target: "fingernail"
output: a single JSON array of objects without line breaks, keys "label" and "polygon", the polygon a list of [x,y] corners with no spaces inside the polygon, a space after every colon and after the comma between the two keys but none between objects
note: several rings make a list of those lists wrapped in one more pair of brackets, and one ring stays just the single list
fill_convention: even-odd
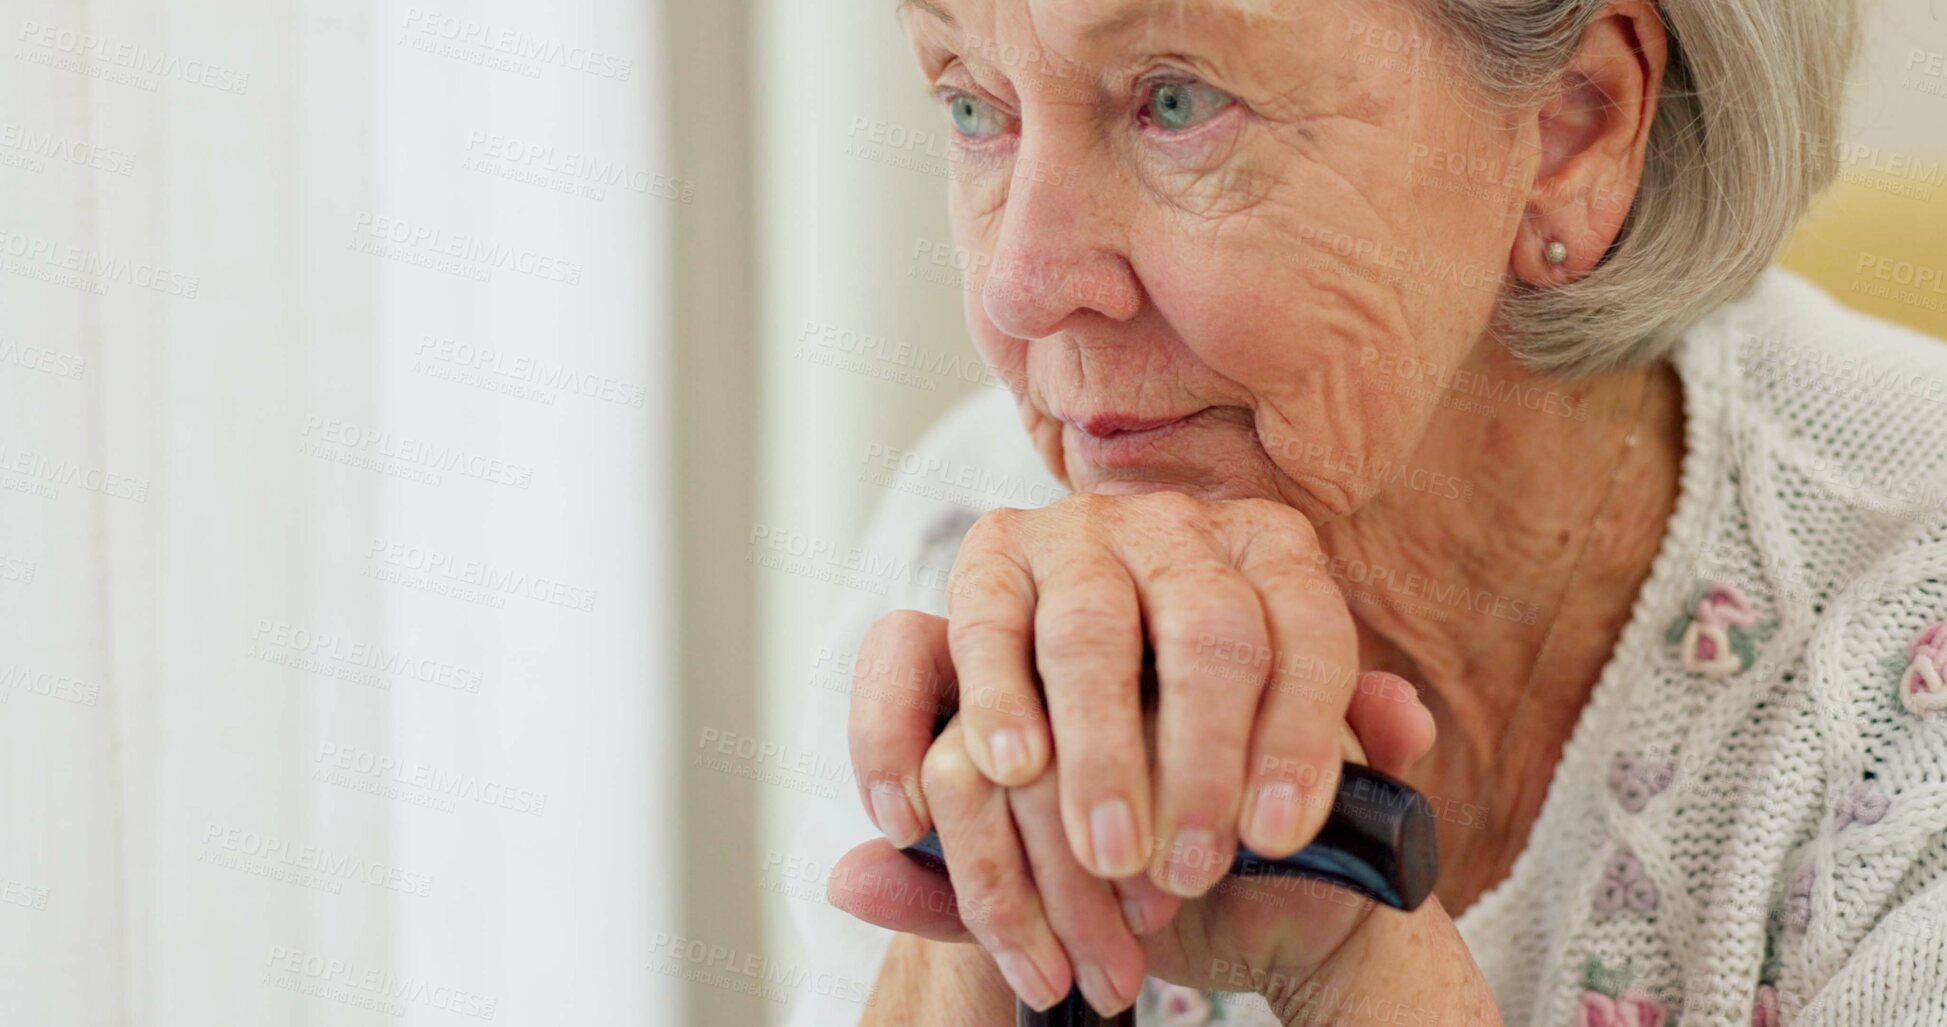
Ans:
[{"label": "fingernail", "polygon": [[1052,984],[1037,965],[1024,953],[1014,950],[1008,950],[995,954],[996,963],[1010,986],[1022,1000],[1037,1010],[1045,1010],[1052,1007],[1062,996],[1056,993]]},{"label": "fingernail", "polygon": [[1092,964],[1084,964],[1077,968],[1077,978],[1084,996],[1097,1011],[1105,1015],[1113,1015],[1126,1007],[1128,1003],[1115,986],[1111,977],[1099,966]]},{"label": "fingernail", "polygon": [[1217,859],[1214,834],[1210,830],[1202,828],[1186,828],[1179,831],[1171,851],[1167,875],[1170,888],[1182,897],[1194,897],[1201,894],[1207,882],[1216,876],[1214,869]]},{"label": "fingernail", "polygon": [[1139,936],[1148,933],[1149,927],[1141,904],[1132,897],[1124,897],[1121,902],[1121,908],[1126,923],[1132,934]]},{"label": "fingernail", "polygon": [[916,815],[904,791],[892,782],[878,782],[871,786],[870,793],[875,818],[881,830],[896,847],[905,848],[917,842],[923,833]]},{"label": "fingernail", "polygon": [[991,734],[989,742],[989,755],[994,765],[996,776],[1002,778],[1011,778],[1016,771],[1026,766],[1028,758],[1025,739],[1021,731],[1015,728],[1002,728]]},{"label": "fingernail", "polygon": [[1143,865],[1143,857],[1136,839],[1136,829],[1132,809],[1125,798],[1117,797],[1096,802],[1090,813],[1090,828],[1095,860],[1100,874],[1112,877],[1124,877],[1140,872]]},{"label": "fingernail", "polygon": [[1296,847],[1299,841],[1296,835],[1299,828],[1299,813],[1296,784],[1286,781],[1269,781],[1260,785],[1256,793],[1250,829],[1252,839],[1276,852],[1283,853]]}]

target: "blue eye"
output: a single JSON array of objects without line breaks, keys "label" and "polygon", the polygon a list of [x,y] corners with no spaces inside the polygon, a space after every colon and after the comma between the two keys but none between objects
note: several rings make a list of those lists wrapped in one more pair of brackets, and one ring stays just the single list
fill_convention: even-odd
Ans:
[{"label": "blue eye", "polygon": [[1004,117],[993,106],[966,93],[955,92],[948,95],[949,110],[956,130],[964,136],[974,139],[984,139],[998,134],[1005,126]]},{"label": "blue eye", "polygon": [[1235,100],[1227,94],[1202,83],[1190,80],[1165,80],[1152,85],[1143,111],[1151,121],[1168,131],[1182,131],[1207,121],[1229,107]]}]

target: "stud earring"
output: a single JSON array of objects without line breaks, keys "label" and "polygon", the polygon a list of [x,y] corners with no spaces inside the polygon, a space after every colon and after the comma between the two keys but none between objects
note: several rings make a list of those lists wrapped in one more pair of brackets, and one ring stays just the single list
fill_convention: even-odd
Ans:
[{"label": "stud earring", "polygon": [[1558,266],[1564,264],[1568,257],[1568,249],[1565,243],[1558,240],[1548,242],[1544,250],[1544,259],[1550,266]]}]

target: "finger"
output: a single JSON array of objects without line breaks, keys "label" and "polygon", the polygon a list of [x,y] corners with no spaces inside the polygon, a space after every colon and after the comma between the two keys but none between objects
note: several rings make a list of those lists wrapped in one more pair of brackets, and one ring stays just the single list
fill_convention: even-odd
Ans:
[{"label": "finger", "polygon": [[966,535],[954,568],[949,595],[949,643],[952,662],[962,683],[962,711],[967,720],[966,741],[977,767],[988,780],[1004,786],[1021,786],[1039,777],[1048,763],[1051,745],[1032,671],[1032,626],[1037,593],[1033,577],[1017,557],[1019,511],[1000,508],[983,517]]},{"label": "finger", "polygon": [[1101,549],[1090,556],[1056,561],[1039,582],[1034,632],[1035,658],[1044,689],[1058,760],[1060,819],[1075,859],[1101,878],[1123,877],[1143,871],[1149,851],[1150,790],[1139,685],[1142,662],[1141,608],[1129,573],[1111,553]]},{"label": "finger", "polygon": [[[1221,878],[1231,865],[1253,721],[1257,712],[1262,680],[1254,674],[1241,677],[1206,657],[1213,639],[1228,639],[1252,653],[1269,653],[1264,610],[1256,591],[1220,553],[1188,551],[1180,541],[1173,545],[1127,547],[1122,554],[1141,592],[1158,679],[1155,788],[1157,846],[1150,866],[1157,883],[1182,898],[1200,895]],[[1186,509],[1183,527],[1201,527],[1201,506]]]},{"label": "finger", "polygon": [[1346,718],[1366,754],[1366,765],[1387,774],[1397,776],[1405,773],[1432,748],[1436,735],[1435,723],[1431,714],[1418,698],[1417,690],[1404,678],[1387,672],[1369,671],[1361,674],[1350,703]]},{"label": "finger", "polygon": [[1238,568],[1262,598],[1273,650],[1269,676],[1257,712],[1250,748],[1250,796],[1243,817],[1243,838],[1252,851],[1270,858],[1283,858],[1304,845],[1321,830],[1335,799],[1343,754],[1346,713],[1358,679],[1356,630],[1341,593],[1315,560],[1316,540],[1305,522],[1281,517],[1288,530],[1255,530],[1239,541]]},{"label": "finger", "polygon": [[849,851],[834,867],[827,882],[827,898],[835,908],[877,926],[942,942],[967,942],[973,939],[963,920],[948,874],[926,868],[882,839],[873,839]]},{"label": "finger", "polygon": [[1142,948],[1126,924],[1112,883],[1093,876],[1074,858],[1060,815],[1060,798],[1055,777],[1047,776],[1024,788],[1009,790],[1009,801],[1050,926],[1067,955],[1076,983],[1091,1006],[1108,1017],[1132,1006],[1140,991],[1145,963]]},{"label": "finger", "polygon": [[978,916],[963,916],[963,922],[989,952],[1017,995],[1035,1009],[1048,1009],[1067,995],[1073,982],[1066,956],[1048,923],[1010,811],[1005,790],[988,781],[972,761],[957,717],[927,754],[922,770],[923,782],[947,860],[949,878],[963,909],[980,911]]},{"label": "finger", "polygon": [[1159,887],[1147,875],[1138,875],[1112,880],[1124,919],[1132,934],[1139,937],[1159,931],[1172,920],[1181,906],[1183,900]]},{"label": "finger", "polygon": [[916,611],[897,611],[873,623],[862,642],[855,667],[848,722],[849,751],[860,796],[871,819],[896,848],[909,847],[925,833],[931,822],[920,780],[922,760],[934,741],[933,728],[941,711],[950,707],[954,690],[953,669],[947,643],[947,621]]}]

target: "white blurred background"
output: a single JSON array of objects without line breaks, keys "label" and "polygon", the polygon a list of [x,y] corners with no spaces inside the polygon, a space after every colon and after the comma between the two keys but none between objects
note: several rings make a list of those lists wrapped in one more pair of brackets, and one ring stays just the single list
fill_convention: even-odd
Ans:
[{"label": "white blurred background", "polygon": [[[779,532],[849,548],[883,492],[859,475],[866,454],[901,448],[982,378],[970,368],[941,202],[950,170],[942,133],[887,1],[701,0],[304,4],[283,0],[7,0],[0,18],[0,758],[0,1024],[760,1024],[777,1020],[804,985],[783,913],[809,893],[786,872],[788,818],[852,796],[788,765],[799,704],[846,588],[753,565],[751,539]],[[1925,70],[1947,46],[1947,13],[1937,0],[1878,0],[1852,115],[1858,170],[1947,158],[1947,78]],[[1907,183],[1947,194],[1947,175]]]}]

